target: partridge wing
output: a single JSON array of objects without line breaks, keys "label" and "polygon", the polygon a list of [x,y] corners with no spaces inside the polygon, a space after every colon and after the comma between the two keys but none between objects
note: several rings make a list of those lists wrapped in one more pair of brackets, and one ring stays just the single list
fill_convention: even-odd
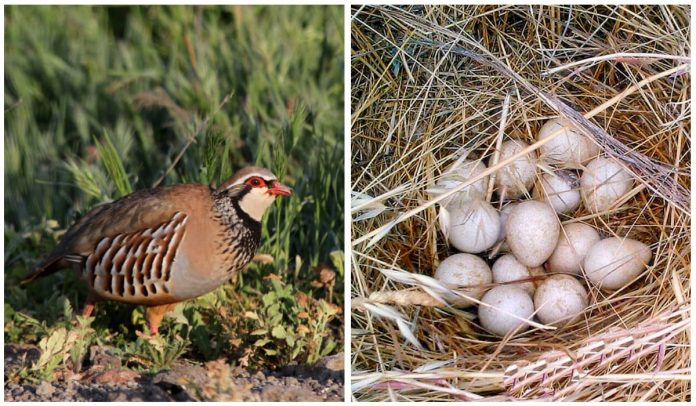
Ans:
[{"label": "partridge wing", "polygon": [[188,215],[177,211],[169,220],[154,227],[145,228],[135,232],[123,233],[101,239],[92,253],[86,256],[82,271],[83,277],[94,291],[103,297],[115,300],[137,303],[155,302],[167,298],[170,292],[169,284],[173,261],[186,230]]},{"label": "partridge wing", "polygon": [[203,193],[209,189],[195,185],[174,185],[138,191],[115,201],[97,206],[71,227],[67,231],[56,248],[32,274],[25,278],[24,283],[64,268],[69,267],[71,263],[83,264],[86,259],[98,250],[98,246],[105,238],[109,239],[139,233],[145,230],[153,230],[171,221],[181,208],[177,198],[186,192]]}]

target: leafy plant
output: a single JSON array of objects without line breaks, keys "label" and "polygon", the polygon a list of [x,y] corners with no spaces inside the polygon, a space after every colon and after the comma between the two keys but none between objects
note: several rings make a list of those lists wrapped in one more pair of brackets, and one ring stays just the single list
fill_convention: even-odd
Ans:
[{"label": "leafy plant", "polygon": [[170,369],[179,357],[185,353],[190,343],[187,338],[183,338],[177,334],[173,332],[167,335],[161,335],[152,336],[141,334],[136,341],[129,344],[122,353],[128,360],[128,364],[134,364],[137,370],[153,373],[166,369]]},{"label": "leafy plant", "polygon": [[54,373],[59,366],[63,365],[74,372],[78,372],[91,343],[95,332],[90,326],[93,319],[89,317],[77,317],[77,325],[73,327],[70,323],[72,311],[69,301],[65,300],[64,304],[65,324],[47,333],[39,342],[40,357],[32,366],[28,373],[27,379],[35,381],[52,381],[55,377]]},{"label": "leafy plant", "polygon": [[267,366],[284,365],[291,361],[312,363],[335,349],[339,340],[335,338],[329,324],[341,313],[341,308],[322,299],[311,299],[307,294],[295,290],[275,275],[269,275],[264,286],[264,293],[260,297],[260,302],[254,301],[237,296],[241,306],[222,320],[223,329],[232,347],[236,349],[238,362],[243,366]]}]

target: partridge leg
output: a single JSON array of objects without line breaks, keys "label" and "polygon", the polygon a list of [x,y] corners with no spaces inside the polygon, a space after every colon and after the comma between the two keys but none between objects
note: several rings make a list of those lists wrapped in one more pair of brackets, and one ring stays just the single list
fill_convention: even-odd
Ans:
[{"label": "partridge leg", "polygon": [[154,306],[150,306],[146,308],[146,318],[150,332],[151,336],[157,335],[159,326],[165,314],[172,310],[176,307],[177,303],[170,304],[160,305]]},{"label": "partridge leg", "polygon": [[82,316],[87,317],[91,316],[93,312],[97,299],[97,297],[91,293],[89,293],[82,311]]}]

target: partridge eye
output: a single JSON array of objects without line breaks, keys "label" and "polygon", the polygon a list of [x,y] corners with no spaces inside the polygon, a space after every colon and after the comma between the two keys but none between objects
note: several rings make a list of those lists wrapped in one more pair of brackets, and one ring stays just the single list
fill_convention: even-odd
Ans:
[{"label": "partridge eye", "polygon": [[258,187],[262,185],[262,183],[260,179],[256,178],[252,178],[250,181],[251,186],[256,187]]}]

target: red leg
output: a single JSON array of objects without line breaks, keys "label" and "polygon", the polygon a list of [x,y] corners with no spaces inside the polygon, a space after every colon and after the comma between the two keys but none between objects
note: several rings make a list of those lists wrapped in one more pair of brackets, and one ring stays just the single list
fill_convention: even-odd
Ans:
[{"label": "red leg", "polygon": [[177,303],[172,303],[174,304],[169,304],[153,306],[146,307],[146,318],[150,333],[151,336],[156,336],[158,333],[158,329],[161,322],[165,314],[172,310],[176,307]]},{"label": "red leg", "polygon": [[93,303],[89,303],[89,302],[85,304],[82,311],[82,316],[87,317],[89,317],[92,313],[94,309],[95,304]]},{"label": "red leg", "polygon": [[92,293],[89,293],[82,311],[82,316],[87,317],[91,316],[93,312],[97,299]]}]

